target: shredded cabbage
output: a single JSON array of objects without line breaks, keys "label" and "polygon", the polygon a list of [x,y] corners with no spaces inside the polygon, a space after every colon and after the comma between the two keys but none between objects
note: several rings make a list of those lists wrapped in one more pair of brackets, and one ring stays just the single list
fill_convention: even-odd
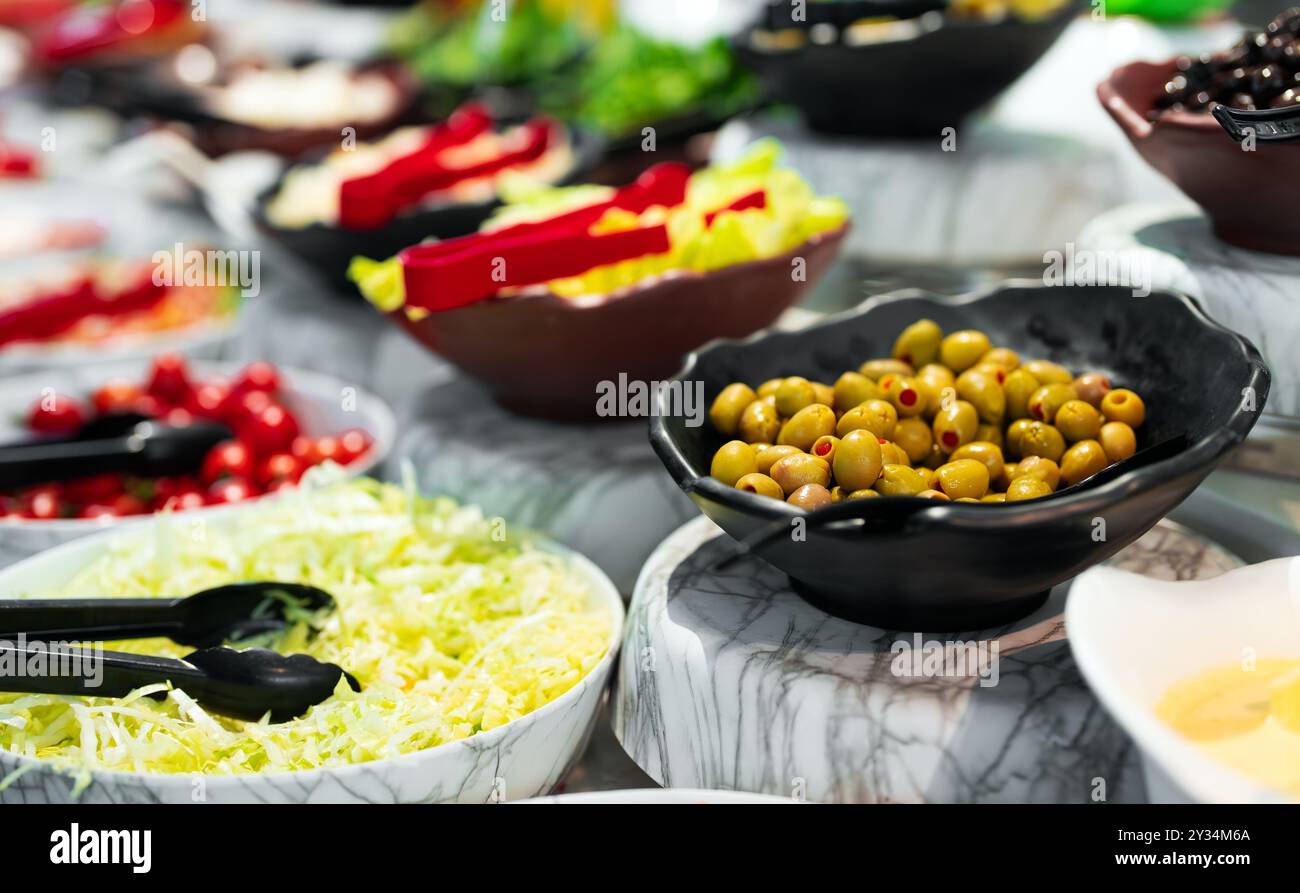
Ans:
[{"label": "shredded cabbage", "polygon": [[[225,775],[332,767],[395,756],[462,739],[522,717],[564,694],[592,670],[607,650],[612,618],[590,609],[588,583],[562,557],[504,538],[502,522],[445,498],[421,498],[409,488],[364,479],[305,489],[250,507],[235,530],[180,516],[159,516],[152,537],[120,539],[60,591],[28,594],[51,596],[92,593],[125,598],[182,594],[233,581],[271,579],[313,584],[333,593],[339,608],[320,619],[315,637],[301,621],[274,644],[282,652],[302,652],[346,668],[362,683],[358,694],[341,681],[333,696],[289,723],[243,722],[209,713],[181,690],[167,690],[163,701],[145,695],[163,691],[153,686],[119,699],[0,693],[0,747],[11,753],[43,758],[85,777],[90,769]],[[105,643],[106,648],[181,657],[189,650],[166,639]]]}]

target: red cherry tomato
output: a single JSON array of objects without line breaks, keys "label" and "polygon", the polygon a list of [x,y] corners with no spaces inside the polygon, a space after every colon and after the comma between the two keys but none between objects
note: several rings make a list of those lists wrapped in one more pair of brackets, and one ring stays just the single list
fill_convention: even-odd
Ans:
[{"label": "red cherry tomato", "polygon": [[350,464],[368,451],[372,443],[372,439],[366,431],[354,428],[344,432],[338,437],[339,445],[339,457],[336,461],[345,465]]},{"label": "red cherry tomato", "polygon": [[24,516],[40,520],[53,520],[63,516],[63,507],[59,489],[51,484],[35,488],[27,493],[24,500]]},{"label": "red cherry tomato", "polygon": [[239,373],[232,386],[232,390],[241,394],[252,392],[262,392],[272,395],[278,392],[280,385],[280,376],[276,367],[268,362],[256,361],[249,364]]},{"label": "red cherry tomato", "polygon": [[174,407],[165,413],[164,420],[168,425],[176,427],[184,427],[193,423],[194,418],[190,411],[181,407]]},{"label": "red cherry tomato", "polygon": [[177,493],[169,497],[163,505],[163,509],[173,511],[185,511],[203,507],[208,503],[203,492],[197,488]]},{"label": "red cherry tomato", "polygon": [[63,492],[66,498],[73,502],[85,504],[99,503],[106,504],[123,492],[124,481],[121,475],[113,473],[107,473],[66,482],[63,486]]},{"label": "red cherry tomato", "polygon": [[311,438],[304,435],[300,435],[292,440],[289,452],[305,464],[314,464],[308,461],[314,453],[315,441]]},{"label": "red cherry tomato", "polygon": [[258,456],[266,456],[289,449],[294,439],[299,433],[299,426],[296,420],[289,412],[279,405],[271,404],[263,409],[256,415],[246,420],[239,428],[240,435]]},{"label": "red cherry tomato", "polygon": [[290,453],[280,452],[270,456],[260,465],[257,481],[265,487],[269,487],[276,482],[285,481],[296,483],[300,478],[304,470],[302,462]]},{"label": "red cherry tomato", "polygon": [[238,477],[227,477],[216,482],[209,487],[207,495],[207,503],[213,505],[235,503],[243,501],[258,495],[256,490],[246,479]]},{"label": "red cherry tomato", "polygon": [[150,509],[144,501],[137,496],[129,493],[121,493],[111,504],[115,513],[121,516],[127,516],[147,513]]},{"label": "red cherry tomato", "polygon": [[9,496],[0,496],[0,518],[13,517],[21,516],[22,512],[22,506],[18,500]]},{"label": "red cherry tomato", "polygon": [[307,460],[310,465],[316,465],[326,461],[339,461],[340,446],[338,438],[331,436],[323,436],[315,440],[308,454]]},{"label": "red cherry tomato", "polygon": [[228,388],[223,385],[212,382],[206,382],[195,386],[185,406],[194,416],[202,418],[218,418],[229,393]]},{"label": "red cherry tomato", "polygon": [[250,419],[254,418],[272,404],[271,397],[264,391],[238,392],[232,389],[222,402],[218,410],[218,417],[230,425],[237,426]]},{"label": "red cherry tomato", "polygon": [[96,412],[100,414],[133,411],[136,402],[143,394],[141,388],[135,384],[123,379],[116,379],[108,382],[96,390],[92,396],[92,403]]},{"label": "red cherry tomato", "polygon": [[45,435],[66,435],[75,433],[85,423],[88,414],[86,408],[80,401],[68,396],[51,392],[37,401],[31,409],[27,419],[27,425],[34,432]]},{"label": "red cherry tomato", "polygon": [[143,394],[135,400],[131,409],[150,418],[161,418],[167,411],[167,407],[163,401],[151,394]]},{"label": "red cherry tomato", "polygon": [[168,352],[158,355],[153,362],[146,387],[147,393],[169,404],[183,404],[192,390],[187,363],[180,354]]},{"label": "red cherry tomato", "polygon": [[210,485],[219,480],[227,477],[246,478],[251,475],[253,467],[252,455],[244,443],[234,440],[226,440],[213,447],[204,460],[200,477],[204,483]]},{"label": "red cherry tomato", "polygon": [[294,489],[297,485],[295,481],[285,478],[276,481],[267,486],[265,491],[268,495]]},{"label": "red cherry tomato", "polygon": [[77,517],[83,519],[94,519],[104,517],[114,517],[118,515],[112,504],[94,503],[84,505],[77,513]]}]

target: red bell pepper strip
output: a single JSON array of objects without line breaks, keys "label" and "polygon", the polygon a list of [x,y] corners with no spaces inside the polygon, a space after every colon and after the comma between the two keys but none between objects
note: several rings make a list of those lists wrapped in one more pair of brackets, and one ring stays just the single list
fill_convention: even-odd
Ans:
[{"label": "red bell pepper strip", "polygon": [[110,50],[155,36],[161,31],[175,25],[184,25],[189,16],[189,4],[180,0],[133,0],[129,3],[117,2],[93,9],[75,8],[59,17],[50,31],[35,45],[35,56],[44,63],[53,64]]},{"label": "red bell pepper strip", "polygon": [[711,227],[717,216],[726,211],[741,211],[751,209],[763,209],[767,207],[766,190],[758,190],[735,200],[724,208],[709,212],[704,216],[705,227]]},{"label": "red bell pepper strip", "polygon": [[424,155],[436,156],[446,149],[467,144],[491,129],[492,119],[485,107],[475,102],[460,107],[444,122],[432,128],[427,139],[414,152],[395,160],[372,174],[345,180],[340,187],[340,226],[351,229],[367,229],[382,226],[399,210],[397,195],[401,184],[400,171],[395,166],[404,159]]},{"label": "red bell pepper strip", "polygon": [[145,275],[141,280],[125,290],[112,295],[101,294],[92,278],[87,276],[59,291],[41,296],[17,306],[0,312],[0,346],[17,341],[45,339],[63,332],[89,316],[118,316],[150,309],[164,298],[169,288],[154,283],[151,275]]},{"label": "red bell pepper strip", "polygon": [[12,178],[16,179],[36,177],[40,171],[35,154],[0,141],[0,178]]}]

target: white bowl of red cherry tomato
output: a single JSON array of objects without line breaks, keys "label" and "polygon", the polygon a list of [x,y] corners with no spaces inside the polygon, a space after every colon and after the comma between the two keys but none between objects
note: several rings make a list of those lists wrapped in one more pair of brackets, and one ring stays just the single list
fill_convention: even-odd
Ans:
[{"label": "white bowl of red cherry tomato", "polygon": [[391,446],[396,425],[391,410],[379,399],[329,376],[255,362],[248,364],[191,362],[171,352],[148,362],[135,361],[55,370],[8,378],[0,383],[0,443],[32,442],[75,435],[88,421],[107,413],[137,413],[170,425],[185,425],[197,420],[217,421],[229,428],[233,436],[211,448],[193,474],[145,478],[111,473],[61,482],[32,481],[30,485],[0,494],[0,563],[6,563],[109,525],[129,523],[162,511],[187,512],[249,501],[293,489],[310,469],[333,462],[352,476],[367,473],[383,460]]}]

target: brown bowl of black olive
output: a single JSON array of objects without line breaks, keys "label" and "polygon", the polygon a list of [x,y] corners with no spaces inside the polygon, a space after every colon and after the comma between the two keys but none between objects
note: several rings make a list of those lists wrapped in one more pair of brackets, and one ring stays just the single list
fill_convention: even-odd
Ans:
[{"label": "brown bowl of black olive", "polygon": [[1252,250],[1300,256],[1300,180],[1294,175],[1300,164],[1300,143],[1237,142],[1215,121],[1212,111],[1219,104],[1248,111],[1300,107],[1300,6],[1279,15],[1260,33],[1248,33],[1229,49],[1199,57],[1180,57],[1161,63],[1136,62],[1119,68],[1097,88],[1100,100],[1143,158],[1204,209],[1217,236],[1227,243]]}]

